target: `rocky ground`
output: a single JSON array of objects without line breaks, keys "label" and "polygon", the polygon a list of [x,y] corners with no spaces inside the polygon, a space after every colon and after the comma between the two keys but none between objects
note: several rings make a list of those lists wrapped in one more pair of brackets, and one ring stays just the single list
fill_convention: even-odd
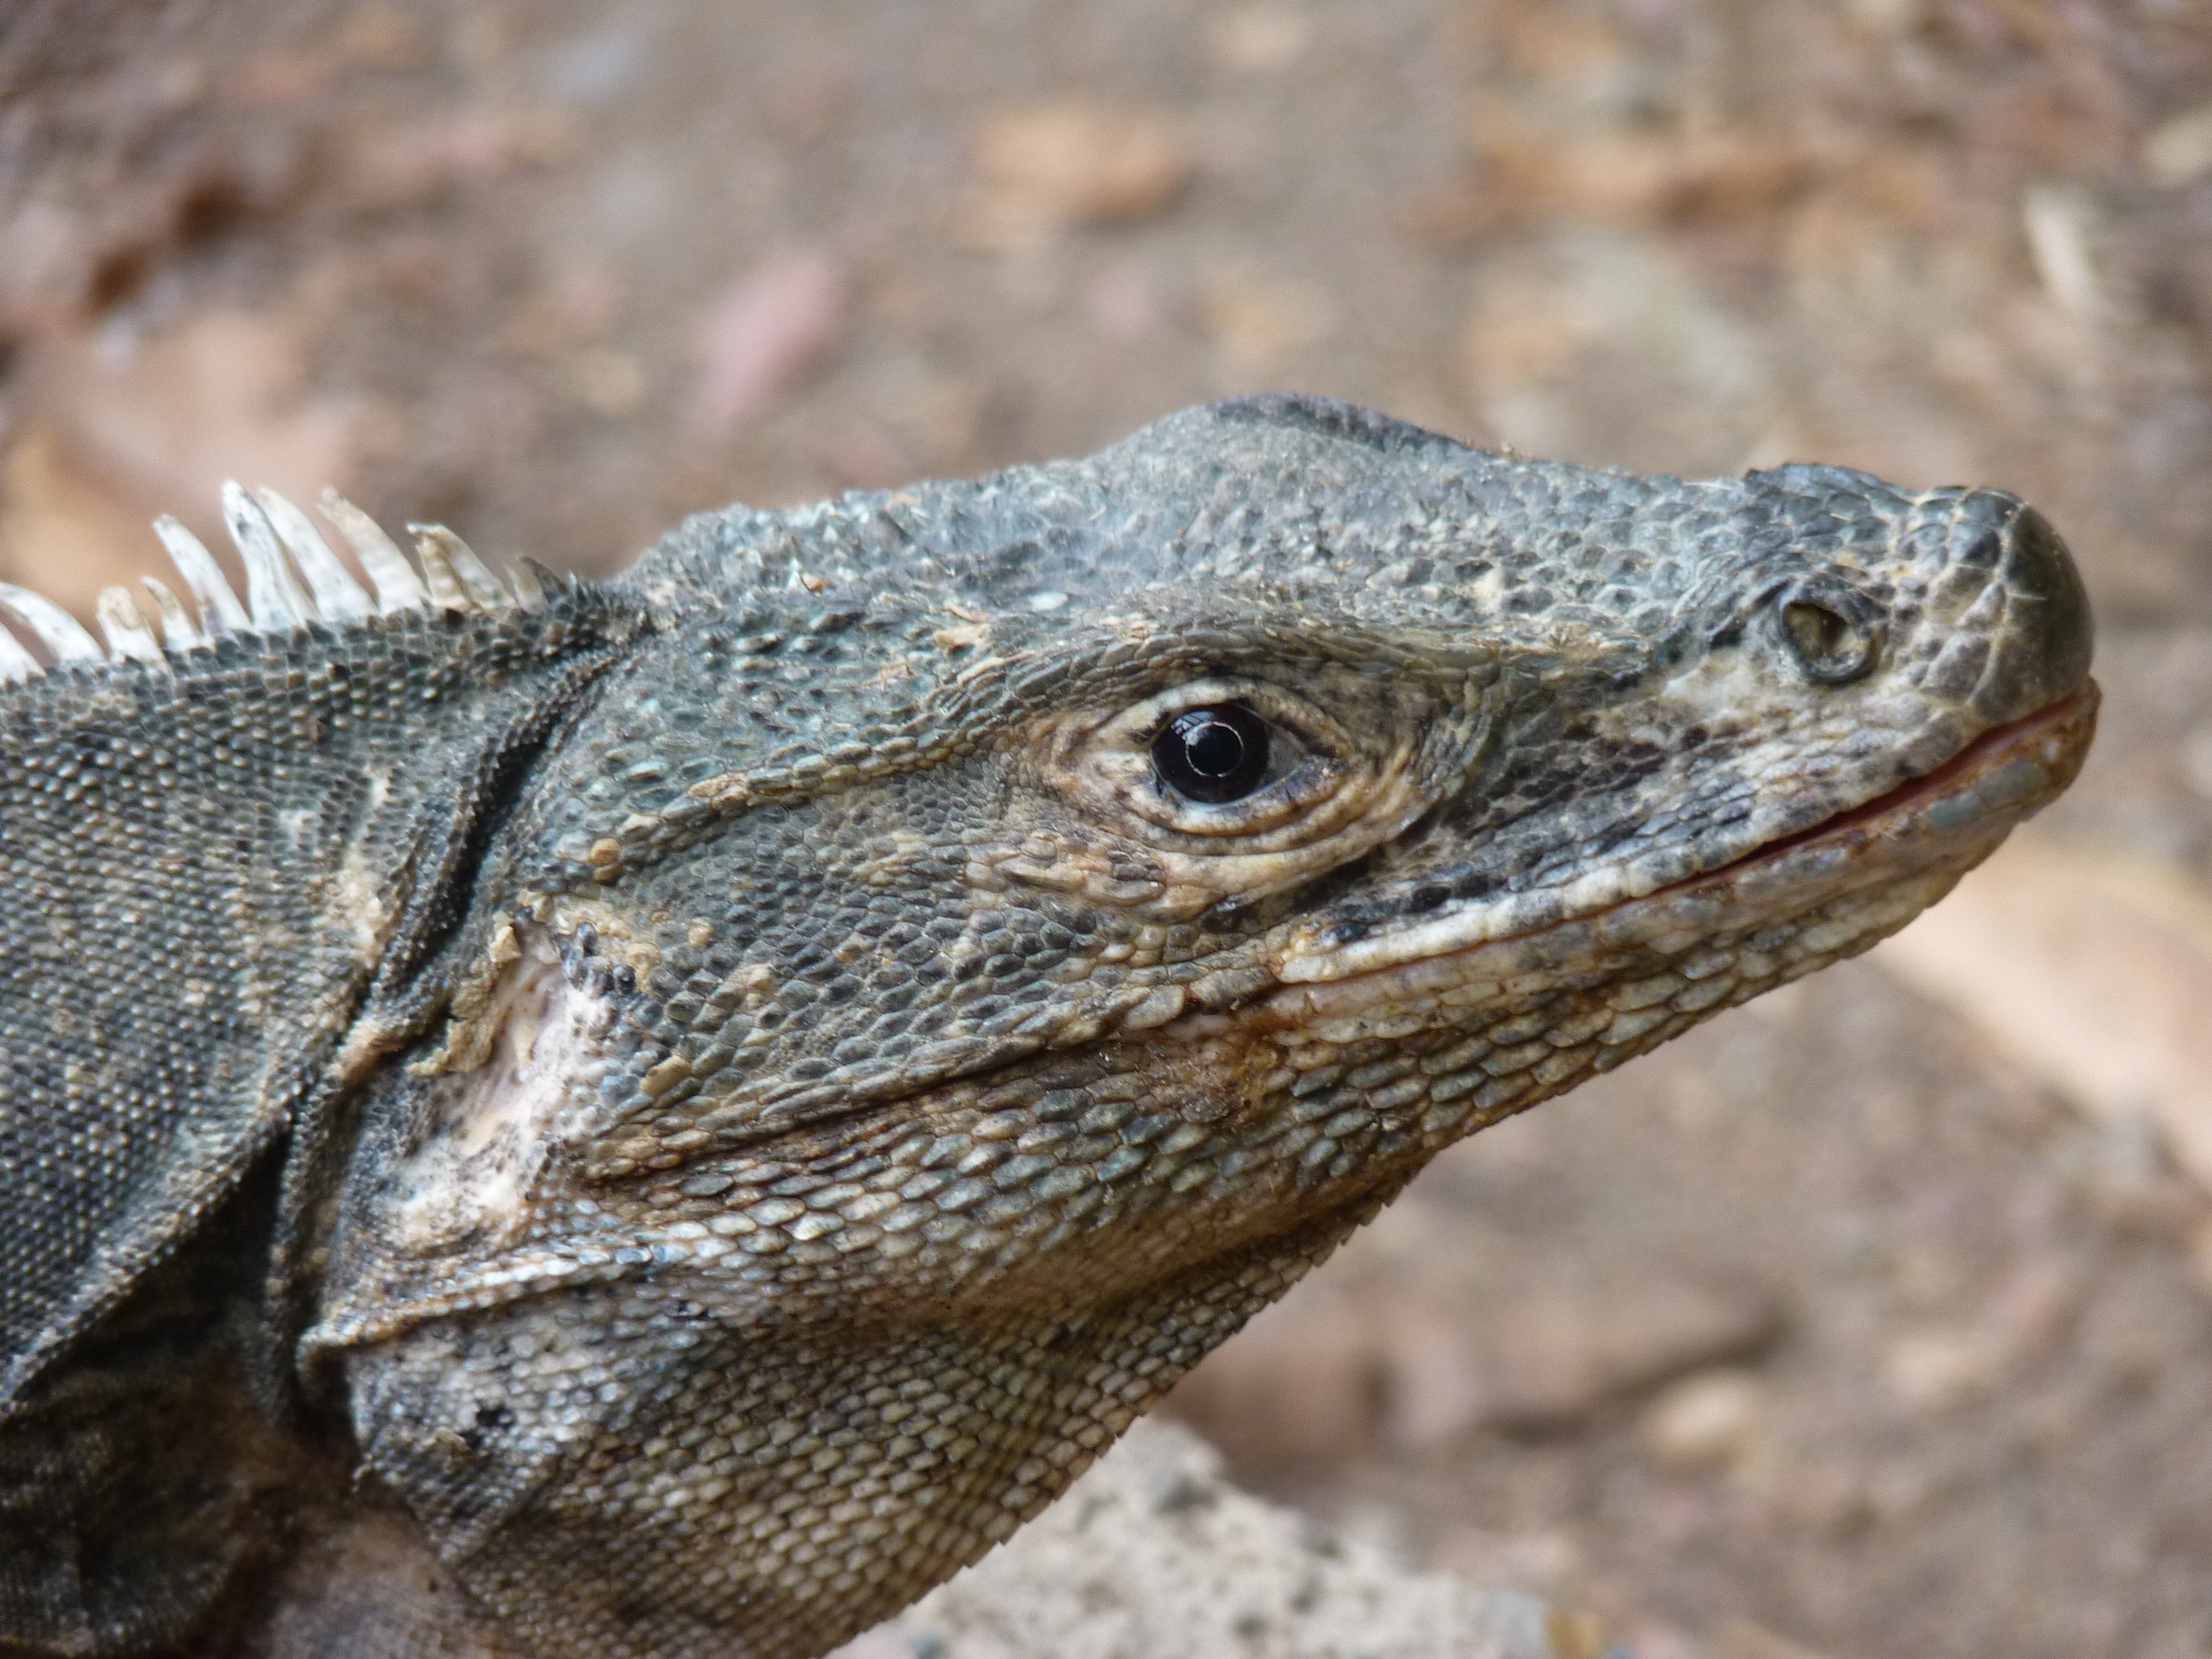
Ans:
[{"label": "rocky ground", "polygon": [[1224,1479],[1221,1455],[1186,1430],[1154,1420],[1141,1423],[1034,1524],[897,1618],[845,1645],[831,1659],[1596,1659],[1603,1639],[1591,1617],[1549,1607],[1524,1592],[1478,1587],[1452,1574],[1420,1572],[1400,1551],[1345,1537],[1302,1515],[1239,1492]]},{"label": "rocky ground", "polygon": [[213,534],[213,482],[231,473],[308,495],[334,480],[388,521],[442,517],[489,552],[607,570],[683,512],[1084,450],[1179,404],[1277,385],[1351,397],[1475,440],[1589,461],[1700,472],[1817,457],[1916,482],[1993,481],[2037,499],[2076,547],[2100,610],[2107,728],[2080,789],[1942,910],[1874,956],[1764,1001],[1450,1155],[1336,1262],[1207,1365],[1178,1403],[1252,1482],[1409,1559],[1535,1590],[1601,1614],[1641,1659],[2203,1659],[2212,1636],[2212,11],[2196,0],[933,0],[930,4],[24,0],[0,10],[0,570],[87,612],[98,586],[153,567],[150,513],[176,509]]}]

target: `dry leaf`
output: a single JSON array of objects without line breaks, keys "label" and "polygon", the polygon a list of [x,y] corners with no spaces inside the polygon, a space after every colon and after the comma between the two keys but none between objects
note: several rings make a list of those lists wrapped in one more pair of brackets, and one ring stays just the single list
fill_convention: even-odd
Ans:
[{"label": "dry leaf", "polygon": [[1227,74],[1262,75],[1280,71],[1295,61],[1310,46],[1314,33],[1311,19],[1297,12],[1263,3],[1247,5],[1210,19],[1206,29],[1207,48],[1215,66]]},{"label": "dry leaf", "polygon": [[796,382],[830,351],[844,330],[849,279],[844,260],[827,247],[794,247],[772,255],[726,289],[710,306],[700,327],[700,373],[691,403],[690,423],[695,431],[709,440],[723,440],[762,413],[777,395]]},{"label": "dry leaf", "polygon": [[1643,1418],[1643,1436],[1646,1447],[1661,1462],[1679,1471],[1694,1471],[1752,1463],[1764,1452],[1769,1433],[1767,1387],[1755,1374],[1736,1368],[1717,1368],[1686,1378],[1661,1393]]},{"label": "dry leaf", "polygon": [[1720,1631],[1719,1653],[1726,1659],[1823,1659],[1818,1653],[1745,1619],[1732,1619]]},{"label": "dry leaf", "polygon": [[1221,272],[1205,278],[1200,292],[1200,318],[1205,328],[1236,366],[1249,372],[1271,373],[1281,371],[1297,352],[1323,338],[1329,328],[1325,310],[1318,297],[1298,284],[1245,272]]},{"label": "dry leaf", "polygon": [[2212,892],[2178,867],[2122,853],[2018,836],[1938,905],[1870,957],[1911,985],[1943,1001],[1986,1031],[2019,1063],[2098,1117],[2113,1122],[2141,1116],[2156,1125],[2177,1163],[2203,1186],[2212,1190]]},{"label": "dry leaf", "polygon": [[2203,104],[2164,120],[2144,140],[2140,160],[2145,172],[2155,185],[2170,189],[2183,188],[2212,173],[2212,104]]},{"label": "dry leaf", "polygon": [[86,616],[99,587],[163,566],[147,522],[159,512],[174,512],[216,546],[226,545],[217,499],[221,482],[231,476],[311,502],[326,486],[348,487],[358,422],[353,404],[311,391],[298,339],[283,322],[239,310],[205,311],[142,343],[62,335],[42,343],[32,367],[23,432],[0,478],[0,559],[10,575]]},{"label": "dry leaf", "polygon": [[1780,1309],[1763,1294],[1669,1281],[1624,1286],[1589,1285],[1562,1295],[1558,1286],[1500,1305],[1476,1306],[1453,1297],[1448,1288],[1393,1278],[1354,1283],[1341,1277],[1311,1280],[1262,1314],[1194,1371],[1174,1395],[1177,1411],[1240,1461],[1254,1465],[1332,1461],[1369,1452],[1381,1440],[1415,1452],[1489,1426],[1516,1432],[1557,1430],[1605,1403],[1689,1371],[1745,1357],[1768,1345],[1781,1329]]},{"label": "dry leaf", "polygon": [[987,118],[976,134],[975,152],[983,193],[970,215],[970,234],[987,245],[1001,246],[1068,226],[1142,219],[1162,211],[1175,197],[1190,176],[1190,160],[1174,124],[1159,112],[1070,102],[1003,109]]}]

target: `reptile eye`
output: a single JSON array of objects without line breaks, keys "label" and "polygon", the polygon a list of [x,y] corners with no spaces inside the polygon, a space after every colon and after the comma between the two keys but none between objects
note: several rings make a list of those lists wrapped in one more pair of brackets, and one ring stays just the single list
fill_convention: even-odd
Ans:
[{"label": "reptile eye", "polygon": [[1859,677],[1872,665],[1878,640],[1875,631],[1824,605],[1801,599],[1784,603],[1782,613],[1784,632],[1791,650],[1808,677],[1821,683],[1840,683]]},{"label": "reptile eye", "polygon": [[1212,674],[1161,689],[1083,733],[1066,781],[1101,814],[1128,815],[1163,836],[1203,837],[1210,847],[1251,851],[1265,844],[1294,845],[1326,832],[1355,808],[1344,786],[1369,765],[1352,728],[1313,701],[1272,682],[1237,675]]},{"label": "reptile eye", "polygon": [[1192,801],[1219,805],[1242,799],[1258,791],[1268,776],[1269,724],[1248,707],[1233,702],[1187,709],[1173,717],[1154,739],[1150,754],[1159,780]]}]

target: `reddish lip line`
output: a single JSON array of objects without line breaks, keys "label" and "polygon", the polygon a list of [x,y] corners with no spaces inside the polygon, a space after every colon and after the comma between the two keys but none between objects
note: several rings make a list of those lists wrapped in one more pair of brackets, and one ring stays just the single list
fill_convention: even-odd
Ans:
[{"label": "reddish lip line", "polygon": [[1995,755],[2020,748],[2045,728],[2059,728],[2072,722],[2095,696],[2093,681],[2088,682],[2040,710],[1986,731],[1952,757],[1929,771],[1909,779],[1887,791],[1806,828],[1764,843],[1729,862],[1656,890],[1652,896],[1732,872],[1748,864],[1873,822],[1924,798],[1943,793],[1949,784],[1980,769]]},{"label": "reddish lip line", "polygon": [[1900,823],[1985,771],[1993,771],[2055,733],[2084,721],[2100,697],[2093,681],[2085,681],[2072,692],[2031,715],[1990,729],[1938,766],[1883,793],[1811,825],[1755,847],[1733,860],[1637,895],[1618,899],[1594,909],[1532,927],[1361,968],[1343,975],[1318,978],[1311,983],[1341,986],[1408,969],[1422,962],[1440,963],[1542,937],[1562,928],[1599,923],[1616,912],[1657,904],[1698,888],[1738,881],[1753,870],[1819,843],[1846,845],[1879,836],[1885,823]]}]

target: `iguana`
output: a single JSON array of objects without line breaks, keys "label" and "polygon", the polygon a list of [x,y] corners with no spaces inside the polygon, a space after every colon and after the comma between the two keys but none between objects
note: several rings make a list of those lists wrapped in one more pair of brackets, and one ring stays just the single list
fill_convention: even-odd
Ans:
[{"label": "iguana", "polygon": [[0,631],[0,1652],[39,1655],[471,1655],[805,1659],[887,1615],[1019,1527],[1209,1349],[1323,1257],[1443,1147],[1898,928],[2073,778],[2094,721],[2084,591],[2049,523],[1999,490],[1906,490],[1825,465],[1692,482],[1501,457],[1339,403],[1267,396],[1180,412],[1091,457],[779,511],[697,515],[608,582],[495,577],[449,531],[423,530],[415,563],[342,499],[325,507],[377,588],[372,598],[289,502],[226,490],[247,601],[181,524],[159,525],[193,598],[102,596],[105,647],[47,601],[0,588],[45,663]]}]

